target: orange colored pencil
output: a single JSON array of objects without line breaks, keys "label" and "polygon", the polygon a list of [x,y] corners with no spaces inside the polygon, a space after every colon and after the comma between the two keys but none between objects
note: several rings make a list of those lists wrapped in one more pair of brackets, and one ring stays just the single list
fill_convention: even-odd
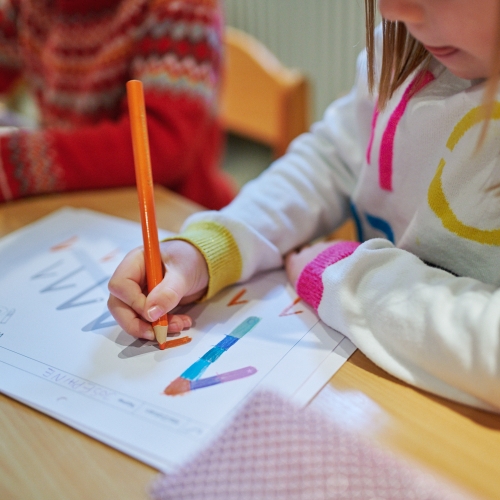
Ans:
[{"label": "orange colored pencil", "polygon": [[[142,81],[132,80],[126,83],[130,120],[136,179],[140,210],[144,248],[148,293],[163,280],[163,264],[161,259],[158,232],[155,213],[155,207],[150,155]],[[167,315],[152,323],[156,339],[159,344],[160,349],[165,349],[168,327]]]}]

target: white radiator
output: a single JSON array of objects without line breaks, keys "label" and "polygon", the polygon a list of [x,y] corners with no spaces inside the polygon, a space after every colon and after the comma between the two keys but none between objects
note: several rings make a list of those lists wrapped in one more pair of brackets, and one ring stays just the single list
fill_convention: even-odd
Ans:
[{"label": "white radiator", "polygon": [[243,30],[253,35],[265,44],[285,65],[303,70],[308,76],[312,84],[312,119],[319,119],[330,102],[350,89],[354,80],[356,57],[365,45],[364,8],[364,0],[224,0],[227,24]]}]

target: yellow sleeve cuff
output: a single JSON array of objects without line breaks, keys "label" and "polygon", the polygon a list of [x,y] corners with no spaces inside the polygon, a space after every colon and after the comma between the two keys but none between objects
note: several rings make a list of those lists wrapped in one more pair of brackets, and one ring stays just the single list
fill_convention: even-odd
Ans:
[{"label": "yellow sleeve cuff", "polygon": [[235,283],[239,280],[242,272],[242,260],[240,252],[234,238],[227,228],[218,223],[210,221],[203,221],[194,223],[189,225],[182,234],[167,238],[163,241],[176,240],[183,240],[195,246],[203,255],[207,263],[209,275],[209,283],[207,293],[204,299],[211,298],[218,292],[225,287]]}]

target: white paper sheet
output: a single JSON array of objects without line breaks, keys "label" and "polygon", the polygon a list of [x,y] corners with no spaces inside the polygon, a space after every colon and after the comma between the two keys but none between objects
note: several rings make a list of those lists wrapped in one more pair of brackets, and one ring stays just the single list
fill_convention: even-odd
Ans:
[{"label": "white paper sheet", "polygon": [[[184,308],[194,319],[194,327],[180,335],[191,339],[187,344],[161,351],[155,343],[135,339],[119,329],[107,309],[107,281],[125,253],[142,243],[140,225],[90,211],[67,208],[59,211],[0,240],[0,387],[1,391],[161,470],[171,471],[194,454],[220,431],[227,420],[256,388],[273,389],[302,404],[307,403],[355,350],[349,340],[320,322],[310,308],[298,299],[282,270],[259,276],[247,283],[226,289],[208,302]],[[181,386],[191,391],[169,396]]]}]

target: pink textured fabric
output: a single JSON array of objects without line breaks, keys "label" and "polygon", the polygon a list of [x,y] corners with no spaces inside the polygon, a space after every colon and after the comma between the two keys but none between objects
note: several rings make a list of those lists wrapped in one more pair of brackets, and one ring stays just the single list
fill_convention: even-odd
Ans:
[{"label": "pink textured fabric", "polygon": [[433,75],[430,71],[426,71],[423,75],[419,73],[410,84],[405,91],[401,100],[390,117],[386,128],[383,134],[380,148],[379,169],[379,184],[382,189],[392,191],[392,174],[394,141],[397,127],[403,115],[409,101],[413,96],[434,79]]},{"label": "pink textured fabric", "polygon": [[230,425],[223,430],[219,437],[191,462],[186,464],[175,474],[162,476],[155,481],[150,492],[155,500],[350,500],[466,500],[471,498],[427,472],[375,445],[372,441],[341,426],[321,413],[310,408],[300,409],[272,393],[262,392],[256,394],[237,414]]},{"label": "pink textured fabric", "polygon": [[304,268],[298,279],[296,288],[299,296],[316,310],[318,309],[323,293],[323,288],[322,275],[324,270],[329,266],[351,255],[360,243],[347,241],[335,244],[325,250],[320,254]]}]

